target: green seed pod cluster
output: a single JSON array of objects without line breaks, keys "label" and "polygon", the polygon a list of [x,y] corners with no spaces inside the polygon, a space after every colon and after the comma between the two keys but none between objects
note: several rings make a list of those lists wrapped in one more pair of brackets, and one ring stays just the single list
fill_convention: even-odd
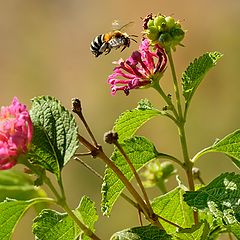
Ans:
[{"label": "green seed pod cluster", "polygon": [[182,46],[181,42],[184,38],[185,32],[181,27],[179,21],[175,21],[173,17],[169,16],[159,15],[154,17],[150,13],[144,20],[144,32],[149,40],[154,44],[158,44],[167,50],[171,48],[175,50],[177,45],[181,45]]},{"label": "green seed pod cluster", "polygon": [[173,164],[167,161],[161,162],[158,160],[156,160],[151,162],[146,166],[145,171],[143,171],[141,175],[146,179],[143,182],[144,186],[149,188],[152,187],[158,186],[162,192],[165,192],[165,184],[172,175],[176,173],[176,171]]}]

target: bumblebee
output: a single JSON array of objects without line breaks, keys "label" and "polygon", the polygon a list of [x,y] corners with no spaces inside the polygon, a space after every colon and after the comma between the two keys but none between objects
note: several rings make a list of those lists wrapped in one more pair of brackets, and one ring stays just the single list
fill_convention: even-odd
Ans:
[{"label": "bumblebee", "polygon": [[[126,33],[121,32],[121,28],[122,29],[128,25],[130,23],[128,23],[118,30],[114,30],[105,34],[101,34],[96,37],[95,38],[91,43],[90,50],[95,56],[96,57],[97,57],[102,54],[105,53],[105,55],[109,54],[112,49],[117,49],[121,47],[122,47],[121,51],[123,51],[125,48],[130,46],[131,40],[135,42],[137,42],[136,40],[131,37],[138,37],[135,35],[129,35]],[[113,25],[117,25],[115,21],[113,24]]]}]

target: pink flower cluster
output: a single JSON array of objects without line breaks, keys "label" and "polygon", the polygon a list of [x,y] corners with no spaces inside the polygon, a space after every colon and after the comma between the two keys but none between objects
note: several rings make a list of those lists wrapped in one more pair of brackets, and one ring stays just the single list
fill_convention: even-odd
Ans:
[{"label": "pink flower cluster", "polygon": [[163,48],[158,45],[154,45],[154,51],[151,50],[150,43],[148,39],[144,39],[141,44],[138,51],[133,52],[131,56],[125,61],[121,59],[117,62],[113,62],[120,65],[114,68],[114,73],[108,77],[108,82],[111,86],[112,96],[119,90],[123,90],[126,95],[128,95],[130,90],[150,86],[155,79],[159,80],[163,73],[165,69],[167,62],[167,57]]},{"label": "pink flower cluster", "polygon": [[32,137],[32,123],[28,112],[26,106],[20,103],[16,97],[14,97],[11,105],[6,107],[2,107],[0,113],[0,170],[10,169],[12,167],[17,163],[17,159],[20,154],[27,152],[28,146],[30,144]]}]

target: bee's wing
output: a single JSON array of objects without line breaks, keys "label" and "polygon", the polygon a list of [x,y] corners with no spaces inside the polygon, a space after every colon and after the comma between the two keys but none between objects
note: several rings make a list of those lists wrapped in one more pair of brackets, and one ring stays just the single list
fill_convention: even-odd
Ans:
[{"label": "bee's wing", "polygon": [[120,27],[119,20],[117,20],[115,19],[112,23],[112,30],[119,30]]},{"label": "bee's wing", "polygon": [[120,31],[129,26],[129,25],[135,23],[132,21],[130,22],[129,22],[126,24],[122,26],[121,27],[120,29],[119,27],[119,31]]},{"label": "bee's wing", "polygon": [[115,30],[121,31],[122,30],[127,27],[129,27],[127,26],[131,24],[134,23],[133,21],[129,22],[126,24],[122,26],[120,26],[119,21],[120,20],[114,20],[112,23],[112,29]]}]

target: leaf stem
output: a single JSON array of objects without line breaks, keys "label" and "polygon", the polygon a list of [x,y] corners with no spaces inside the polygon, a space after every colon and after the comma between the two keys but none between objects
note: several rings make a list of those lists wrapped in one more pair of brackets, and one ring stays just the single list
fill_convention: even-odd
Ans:
[{"label": "leaf stem", "polygon": [[159,81],[154,81],[154,85],[152,87],[158,92],[168,105],[170,110],[172,111],[175,117],[174,119],[172,116],[172,121],[173,119],[175,123],[177,118],[178,118],[178,114],[175,107],[172,102],[171,100],[165,93],[161,87],[159,83]]},{"label": "leaf stem", "polygon": [[167,154],[161,153],[159,153],[158,158],[161,158],[168,159],[176,163],[182,167],[183,169],[184,167],[184,165],[180,160],[173,156]]},{"label": "leaf stem", "polygon": [[89,237],[94,240],[101,240],[98,236],[93,233],[90,229],[83,224],[80,220],[73,212],[68,206],[66,202],[67,201],[64,201],[61,206],[62,206],[62,207],[68,214],[77,224],[84,233]]},{"label": "leaf stem", "polygon": [[199,158],[211,149],[211,147],[206,147],[208,148],[205,148],[196,154],[191,160],[192,163],[195,163],[198,158]]},{"label": "leaf stem", "polygon": [[58,203],[60,203],[62,201],[62,197],[60,195],[57,191],[56,189],[49,178],[45,175],[44,174],[43,179],[44,183],[47,185],[55,196],[56,198]]}]

